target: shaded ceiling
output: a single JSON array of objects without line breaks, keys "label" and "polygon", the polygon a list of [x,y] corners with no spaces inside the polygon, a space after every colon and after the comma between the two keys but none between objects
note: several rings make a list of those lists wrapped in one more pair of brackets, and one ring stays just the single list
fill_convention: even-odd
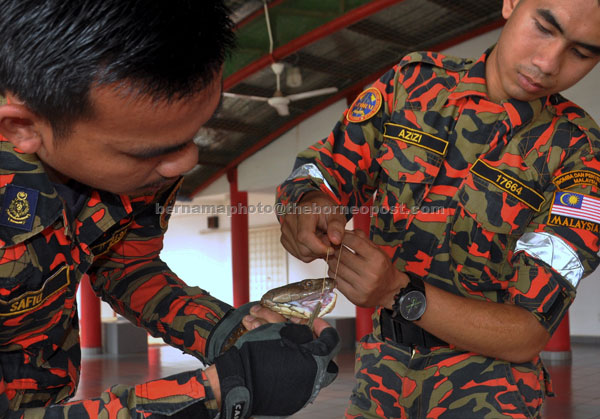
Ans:
[{"label": "shaded ceiling", "polygon": [[[221,108],[202,130],[195,141],[199,148],[199,165],[186,176],[179,198],[190,198],[245,159],[308,117],[336,101],[358,93],[364,85],[372,81],[399,61],[404,54],[416,50],[440,50],[472,37],[501,26],[501,0],[275,0],[268,3],[273,42],[273,54],[269,53],[270,43],[262,0],[227,0],[237,26],[238,47],[225,64],[224,90],[238,94],[271,97],[276,89],[276,78],[270,65],[273,61],[285,63],[281,86],[284,96],[327,87],[337,87],[338,93],[290,102],[290,116],[280,116],[270,104],[245,99],[224,97]],[[300,87],[291,87],[285,82],[293,66],[299,69],[302,81]]]}]

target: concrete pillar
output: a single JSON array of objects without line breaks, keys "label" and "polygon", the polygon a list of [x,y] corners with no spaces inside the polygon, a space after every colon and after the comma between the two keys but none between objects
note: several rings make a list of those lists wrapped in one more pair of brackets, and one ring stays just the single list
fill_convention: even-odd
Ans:
[{"label": "concrete pillar", "polygon": [[[372,332],[372,321],[371,317],[374,311],[374,308],[365,308],[356,306],[356,323],[355,327],[356,335],[356,341],[359,341],[363,336]],[[363,230],[369,236],[370,218],[369,213],[363,214],[360,213],[353,216],[354,228]]]},{"label": "concrete pillar", "polygon": [[232,208],[231,229],[232,257],[233,287],[233,296],[234,306],[237,307],[249,302],[249,235],[248,212],[248,193],[245,191],[238,191],[237,174],[237,168],[233,168],[228,171],[227,176],[230,186],[230,203]]},{"label": "concrete pillar", "polygon": [[569,314],[567,312],[563,319],[543,350],[540,356],[545,360],[556,361],[571,360],[570,330],[569,325]]},{"label": "concrete pillar", "polygon": [[81,301],[80,308],[80,330],[82,355],[92,355],[102,353],[102,332],[100,308],[100,300],[93,291],[90,282],[89,278],[86,274],[82,279],[80,285],[80,297]]}]

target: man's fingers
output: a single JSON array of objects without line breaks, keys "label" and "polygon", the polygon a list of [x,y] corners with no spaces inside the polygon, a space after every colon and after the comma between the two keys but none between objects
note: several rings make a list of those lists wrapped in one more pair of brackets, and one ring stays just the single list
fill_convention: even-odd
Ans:
[{"label": "man's fingers", "polygon": [[344,245],[349,249],[344,249],[344,254],[342,254],[342,259],[346,251],[351,251],[358,255],[362,257],[366,257],[373,251],[378,251],[377,246],[373,243],[370,240],[363,232],[351,231],[346,230],[344,234],[344,239],[342,249]]},{"label": "man's fingers", "polygon": [[[317,324],[316,320],[314,330],[318,338],[304,345],[306,347],[315,355],[320,356],[326,356],[333,357],[339,352],[340,346],[340,337],[336,330],[321,319],[319,319],[322,323]],[[327,371],[333,374],[337,374],[337,367],[333,362],[328,365]],[[330,381],[324,385],[330,384]],[[336,376],[334,375],[331,380]]]},{"label": "man's fingers", "polygon": [[362,238],[367,239],[368,239],[368,235],[361,229],[355,229],[354,228],[353,233]]},{"label": "man's fingers", "polygon": [[[310,250],[304,246],[300,249],[299,243],[285,236],[282,236],[280,241],[285,249],[293,256],[302,261],[307,263],[312,261],[312,260],[316,259],[316,256],[311,254]],[[306,253],[309,256],[305,256]]]},{"label": "man's fingers", "polygon": [[304,262],[308,263],[317,258],[318,256],[313,254],[311,250],[296,239],[296,221],[283,222],[281,226],[281,234],[280,241],[283,246],[291,255]]},{"label": "man's fingers", "polygon": [[279,314],[269,309],[264,307],[259,304],[255,304],[250,310],[250,314],[246,316],[242,319],[242,323],[247,330],[252,330],[258,327],[267,323],[274,323],[285,322],[286,318]]},{"label": "man's fingers", "polygon": [[252,330],[257,328],[265,324],[270,323],[263,319],[257,318],[254,317],[254,316],[248,315],[242,319],[242,323],[244,327],[248,330]]},{"label": "man's fingers", "polygon": [[330,215],[327,220],[327,235],[329,239],[333,245],[340,245],[343,240],[345,231],[346,219],[343,215]]},{"label": "man's fingers", "polygon": [[269,309],[259,304],[255,304],[250,310],[250,315],[259,318],[263,319],[270,323],[284,322],[287,319],[280,314]]},{"label": "man's fingers", "polygon": [[326,328],[331,326],[328,322],[323,319],[317,317],[314,321],[313,326],[313,330],[316,336],[320,336],[322,331]]},{"label": "man's fingers", "polygon": [[297,232],[296,237],[300,245],[299,247],[301,251],[304,250],[300,247],[303,246],[308,250],[302,255],[306,256],[313,255],[319,257],[326,255],[328,246],[323,241],[317,234],[317,216],[300,216],[297,224]]}]

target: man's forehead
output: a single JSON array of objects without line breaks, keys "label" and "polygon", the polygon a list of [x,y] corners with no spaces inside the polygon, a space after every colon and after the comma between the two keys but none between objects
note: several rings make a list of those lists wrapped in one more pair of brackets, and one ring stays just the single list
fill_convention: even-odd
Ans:
[{"label": "man's forehead", "polygon": [[589,49],[596,54],[600,53],[600,0],[570,0],[566,2],[559,0],[525,0],[539,18],[545,23],[551,25],[568,39]]},{"label": "man's forehead", "polygon": [[214,113],[221,99],[221,80],[219,79],[199,92],[179,100],[157,100],[149,96],[141,96],[139,92],[126,86],[97,86],[91,92],[91,99],[94,109],[94,114],[80,125],[80,137],[85,137],[89,141],[97,141],[116,150],[141,158],[151,158],[176,152],[189,145],[198,131]]}]

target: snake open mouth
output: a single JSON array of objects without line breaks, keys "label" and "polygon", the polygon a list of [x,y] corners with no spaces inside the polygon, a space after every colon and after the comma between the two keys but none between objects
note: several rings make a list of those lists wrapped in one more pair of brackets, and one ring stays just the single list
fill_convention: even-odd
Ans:
[{"label": "snake open mouth", "polygon": [[305,298],[283,304],[280,304],[279,308],[281,311],[277,310],[284,316],[289,313],[294,312],[296,317],[308,319],[315,310],[319,301],[321,302],[321,308],[317,317],[321,317],[330,312],[335,305],[337,298],[337,294],[333,291],[328,291],[321,296],[320,294],[314,295],[310,295]]},{"label": "snake open mouth", "polygon": [[305,319],[309,319],[319,303],[321,303],[318,315],[320,317],[332,311],[335,305],[337,299],[337,295],[334,291],[335,285],[334,280],[330,278],[323,278],[321,279],[309,279],[277,288],[271,290],[263,295],[261,302],[262,305],[288,318],[295,317]]}]

